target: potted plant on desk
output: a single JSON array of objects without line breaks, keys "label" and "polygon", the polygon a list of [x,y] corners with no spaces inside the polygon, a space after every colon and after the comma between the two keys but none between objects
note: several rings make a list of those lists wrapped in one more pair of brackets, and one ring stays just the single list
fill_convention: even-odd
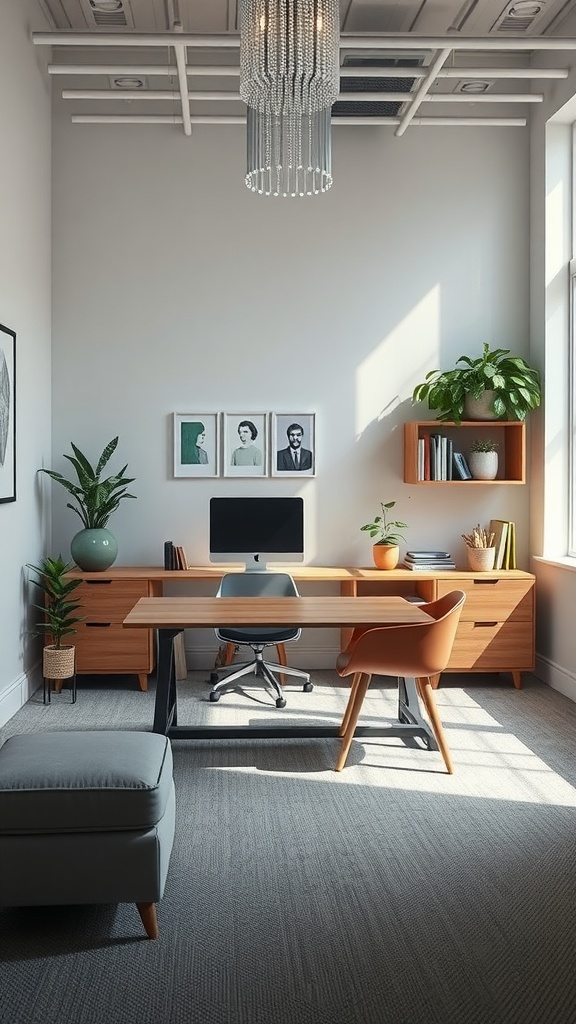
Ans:
[{"label": "potted plant on desk", "polygon": [[71,543],[71,554],[78,568],[87,571],[104,571],[116,560],[118,549],[115,537],[107,528],[108,522],[123,498],[136,498],[125,489],[134,479],[125,476],[127,464],[117,473],[101,480],[102,473],[118,444],[117,436],[105,446],[95,468],[75,444],[71,443],[74,455],[63,455],[74,467],[78,482],[70,481],[58,472],[46,469],[41,470],[64,487],[74,500],[66,505],[80,517],[84,528],[75,534]]},{"label": "potted plant on desk", "polygon": [[81,603],[74,599],[73,593],[82,581],[67,575],[72,568],[72,563],[65,563],[61,555],[54,559],[46,556],[38,565],[26,565],[37,575],[33,581],[43,594],[43,603],[34,603],[33,607],[42,613],[42,617],[35,627],[34,634],[46,637],[50,641],[43,648],[43,676],[45,680],[53,680],[60,681],[73,677],[75,673],[75,649],[73,645],[62,643],[65,638],[76,632],[76,624],[82,620],[76,613]]},{"label": "potted plant on desk", "polygon": [[395,506],[396,502],[392,501],[385,503],[380,503],[382,514],[377,516],[370,522],[361,527],[361,531],[367,531],[372,538],[377,538],[373,545],[373,557],[375,566],[380,569],[389,570],[396,568],[399,560],[399,541],[405,539],[400,531],[409,525],[401,521],[388,521],[388,512]]}]

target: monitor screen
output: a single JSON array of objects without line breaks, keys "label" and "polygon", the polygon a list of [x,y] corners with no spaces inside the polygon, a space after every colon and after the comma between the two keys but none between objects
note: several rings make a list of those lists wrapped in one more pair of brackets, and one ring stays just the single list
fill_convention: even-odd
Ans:
[{"label": "monitor screen", "polygon": [[265,569],[267,561],[302,562],[304,555],[304,503],[302,497],[221,497],[211,499],[209,531],[210,557],[211,562],[229,562],[242,561],[250,570]]}]

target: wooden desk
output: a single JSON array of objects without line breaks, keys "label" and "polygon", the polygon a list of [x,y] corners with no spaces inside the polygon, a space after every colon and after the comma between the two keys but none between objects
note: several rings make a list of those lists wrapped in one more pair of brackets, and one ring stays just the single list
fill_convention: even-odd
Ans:
[{"label": "wooden desk", "polygon": [[[422,572],[399,569],[384,572],[370,567],[277,566],[289,572],[299,584],[335,584],[344,597],[403,595],[415,595],[425,601],[432,601],[455,589],[462,589],[467,594],[447,672],[511,672],[516,688],[521,687],[521,672],[534,669],[535,576],[520,570],[506,570],[478,573],[462,570]],[[151,630],[128,636],[122,628],[122,621],[139,598],[162,596],[164,584],[212,580],[215,593],[223,573],[243,570],[237,565],[192,566],[183,571],[165,570],[160,567],[113,567],[102,573],[74,571],[69,575],[83,580],[74,597],[81,602],[80,615],[84,616],[75,637],[77,673],[137,673],[142,690],[147,689],[147,678],[154,666],[154,649]],[[340,647],[346,646],[351,628],[343,626]]]},{"label": "wooden desk", "polygon": [[[177,722],[177,693],[172,639],[185,628],[226,626],[230,627],[277,626],[296,625],[307,628],[332,626],[347,627],[426,622],[430,619],[420,608],[397,597],[313,597],[272,599],[262,598],[153,598],[140,598],[123,622],[124,629],[157,629],[159,645],[158,670],[153,731],[175,738],[194,739],[219,738],[252,738],[339,737],[339,727],[318,724],[264,727],[180,726]],[[419,737],[431,751],[438,748],[432,729],[422,717],[414,680],[406,680],[399,687],[398,721],[391,725],[357,727],[356,735]]]}]

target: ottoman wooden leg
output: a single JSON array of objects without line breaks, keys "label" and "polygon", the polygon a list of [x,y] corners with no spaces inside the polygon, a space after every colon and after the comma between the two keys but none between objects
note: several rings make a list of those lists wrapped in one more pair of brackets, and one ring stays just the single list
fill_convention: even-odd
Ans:
[{"label": "ottoman wooden leg", "polygon": [[136,904],[138,910],[144,927],[147,934],[150,939],[156,939],[159,933],[157,920],[156,905],[152,903],[140,903]]}]

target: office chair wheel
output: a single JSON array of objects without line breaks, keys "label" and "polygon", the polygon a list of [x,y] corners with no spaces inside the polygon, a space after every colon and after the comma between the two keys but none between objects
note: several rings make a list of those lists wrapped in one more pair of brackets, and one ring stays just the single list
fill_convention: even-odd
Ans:
[{"label": "office chair wheel", "polygon": [[210,692],[209,697],[210,702],[218,702],[221,696],[221,693],[214,690]]},{"label": "office chair wheel", "polygon": [[279,708],[284,708],[286,705],[286,700],[282,697],[278,697],[276,700],[276,707]]},{"label": "office chair wheel", "polygon": [[313,684],[310,682],[306,682],[303,686],[303,692],[312,692],[313,688]]}]

